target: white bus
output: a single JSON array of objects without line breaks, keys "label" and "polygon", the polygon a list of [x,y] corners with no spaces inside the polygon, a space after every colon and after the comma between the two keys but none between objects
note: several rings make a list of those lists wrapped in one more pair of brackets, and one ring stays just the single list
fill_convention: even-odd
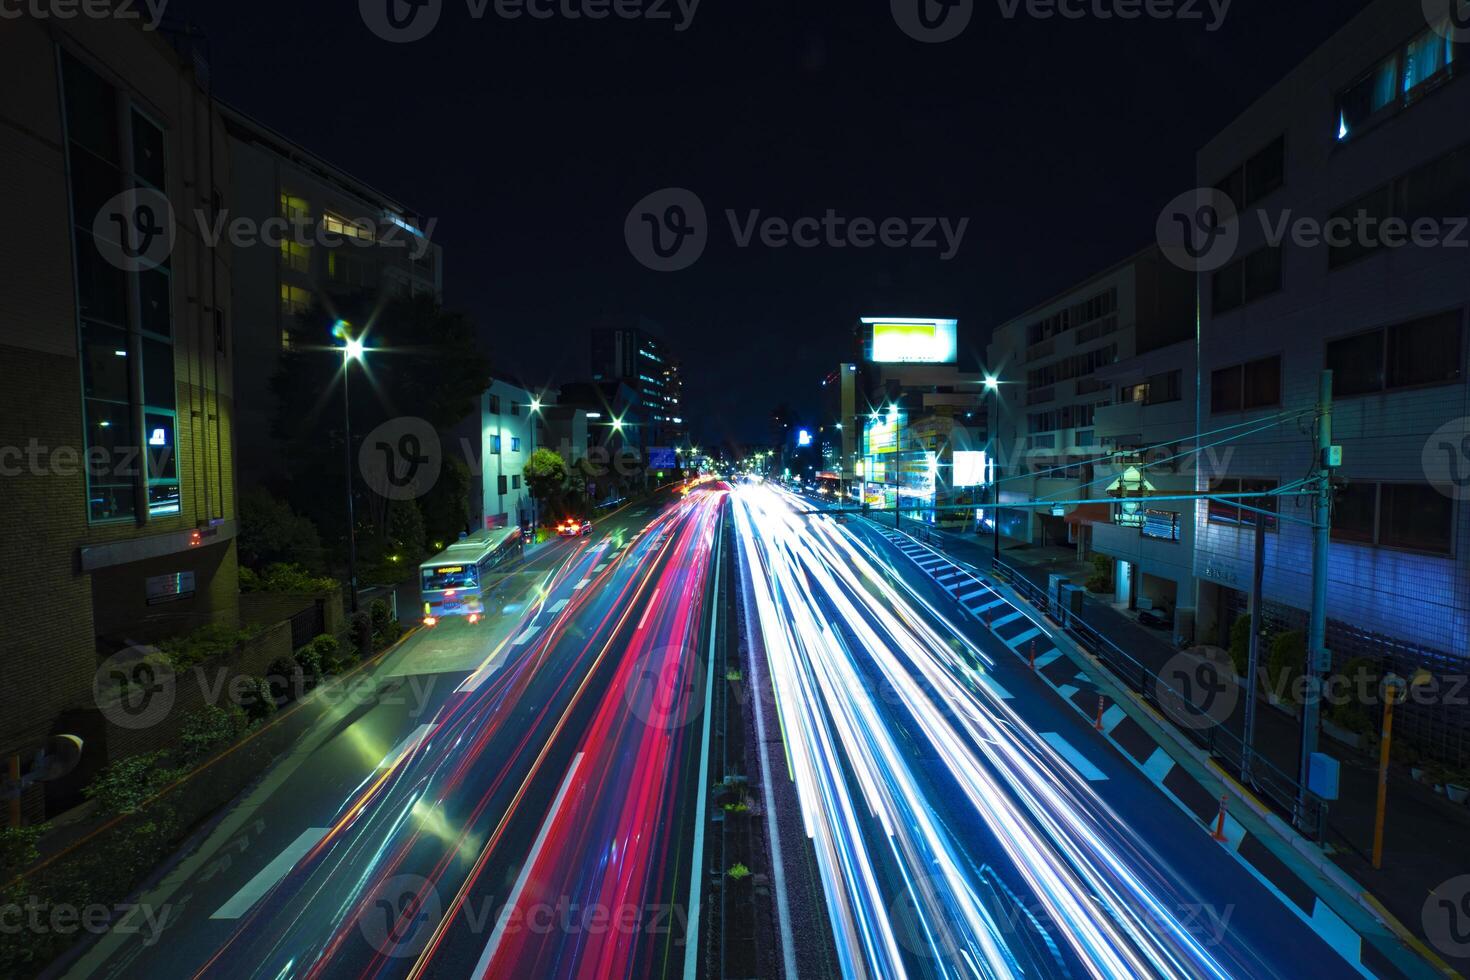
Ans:
[{"label": "white bus", "polygon": [[420,566],[420,579],[424,626],[433,627],[443,618],[451,616],[466,617],[473,625],[485,617],[485,593],[496,572],[507,570],[519,563],[524,553],[524,539],[519,527],[479,531],[462,538]]}]

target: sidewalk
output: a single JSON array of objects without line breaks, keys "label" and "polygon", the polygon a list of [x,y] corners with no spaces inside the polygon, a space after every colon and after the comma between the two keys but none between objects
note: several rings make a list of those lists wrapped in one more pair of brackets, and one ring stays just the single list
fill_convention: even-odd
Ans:
[{"label": "sidewalk", "polygon": [[[1470,808],[1451,804],[1395,766],[1390,772],[1383,869],[1375,871],[1370,862],[1377,787],[1377,760],[1323,736],[1322,749],[1341,760],[1341,798],[1329,804],[1327,839],[1329,858],[1382,904],[1404,927],[1428,945],[1423,914],[1431,892],[1454,877],[1470,874]],[[1167,634],[1147,629],[1113,606],[1089,595],[1084,602],[1083,621],[1155,673],[1177,653]],[[1286,774],[1295,774],[1300,733],[1296,717],[1262,700],[1258,702],[1254,751]],[[1051,574],[1067,574],[1079,585],[1093,572],[1090,564],[1078,561],[1072,548],[1003,548],[1001,560],[1044,590]],[[993,539],[939,531],[945,551],[981,569],[988,569],[993,555]],[[1470,959],[1453,957],[1450,950],[1429,946],[1462,973],[1470,971]],[[1237,736],[1243,731],[1244,702],[1242,698],[1226,727]]]}]

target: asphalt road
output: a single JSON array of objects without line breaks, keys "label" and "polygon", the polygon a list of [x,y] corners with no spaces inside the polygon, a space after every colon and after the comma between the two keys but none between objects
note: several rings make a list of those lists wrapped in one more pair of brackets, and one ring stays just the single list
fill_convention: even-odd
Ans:
[{"label": "asphalt road", "polygon": [[159,911],[165,922],[161,935],[108,933],[71,966],[69,975],[93,977],[476,976],[663,976],[684,971],[704,697],[706,590],[724,489],[710,485],[604,518],[590,536],[542,545],[495,592],[500,612],[477,626],[456,620],[417,633],[354,682],[353,697],[317,695],[309,709],[319,714],[304,736],[140,901]]},{"label": "asphalt road", "polygon": [[817,866],[843,976],[1082,976],[1281,977],[1358,975],[1329,939],[1309,926],[1137,768],[1122,759],[1009,648],[865,523],[799,515],[810,504],[768,487],[740,486],[732,496],[750,603],[759,624],[807,839],[782,841],[790,861],[805,855]]}]

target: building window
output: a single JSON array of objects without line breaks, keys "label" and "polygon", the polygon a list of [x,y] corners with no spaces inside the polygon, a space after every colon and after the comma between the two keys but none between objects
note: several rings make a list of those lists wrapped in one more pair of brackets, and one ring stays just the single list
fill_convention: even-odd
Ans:
[{"label": "building window", "polygon": [[310,270],[310,247],[303,243],[294,241],[289,238],[283,238],[280,245],[281,259],[283,269],[300,274],[308,274]]},{"label": "building window", "polygon": [[1246,411],[1278,406],[1280,402],[1281,386],[1280,378],[1281,358],[1276,356],[1212,371],[1211,379],[1211,411],[1215,413]]},{"label": "building window", "polygon": [[1281,136],[1250,158],[1217,183],[1216,188],[1233,202],[1237,209],[1243,209],[1259,201],[1284,184],[1284,165],[1285,137]]},{"label": "building window", "polygon": [[280,194],[280,216],[285,219],[294,226],[300,227],[309,223],[311,219],[309,205],[305,199],[283,190]]},{"label": "building window", "polygon": [[375,240],[373,233],[366,225],[330,212],[325,212],[323,216],[323,225],[327,232],[349,238],[370,242]]},{"label": "building window", "polygon": [[[93,233],[96,213],[107,200],[123,190],[146,189],[163,193],[167,185],[166,132],[125,96],[68,53],[63,53],[63,95],[68,141],[66,147],[79,313],[78,327],[89,522],[180,514],[181,497],[175,445],[176,389],[173,336],[172,275],[170,260],[127,272],[105,258]],[[110,247],[119,246],[115,231],[102,226]],[[146,432],[136,431],[140,410]]]},{"label": "building window", "polygon": [[1143,517],[1143,522],[1140,528],[1141,534],[1146,537],[1176,542],[1180,540],[1180,515],[1176,512],[1152,509],[1145,509]]},{"label": "building window", "polygon": [[1337,95],[1335,127],[1337,140],[1346,141],[1419,98],[1433,87],[1453,76],[1465,55],[1464,46],[1449,39],[1455,32],[1448,29],[1448,24],[1441,24],[1418,34],[1404,46],[1378,63]]},{"label": "building window", "polygon": [[512,437],[511,442],[511,451],[517,453],[521,452],[521,439],[518,437]]},{"label": "building window", "polygon": [[1326,366],[1333,371],[1334,395],[1349,396],[1455,382],[1461,377],[1461,313],[1453,311],[1347,337],[1328,342],[1326,352]]},{"label": "building window", "polygon": [[490,441],[490,454],[497,455],[501,453],[501,435],[492,435]]},{"label": "building window", "polygon": [[[1381,249],[1403,247],[1431,234],[1436,242],[1446,222],[1453,216],[1470,213],[1470,147],[1460,147],[1382,185],[1335,210],[1330,217],[1326,237],[1329,269],[1338,269]],[[1416,223],[1428,220],[1430,229],[1416,228]]]},{"label": "building window", "polygon": [[1212,311],[1217,314],[1225,313],[1279,291],[1282,287],[1282,249],[1278,246],[1267,246],[1238,259],[1215,272],[1212,277]]},{"label": "building window", "polygon": [[521,475],[512,475],[511,480],[511,488],[518,491],[521,487]]},{"label": "building window", "polygon": [[1147,381],[1132,385],[1122,387],[1120,391],[1120,400],[1124,403],[1133,403],[1152,405],[1181,400],[1182,371],[1177,370],[1152,376]]},{"label": "building window", "polygon": [[280,287],[281,311],[283,317],[290,319],[309,313],[312,301],[312,294],[308,289],[283,283]]},{"label": "building window", "polygon": [[489,396],[489,412],[493,415],[501,415],[501,403],[500,396],[493,394]]},{"label": "building window", "polygon": [[1334,540],[1442,555],[1452,554],[1453,502],[1428,484],[1352,482],[1337,491],[1332,517],[1332,536]]},{"label": "building window", "polygon": [[377,272],[375,264],[369,259],[350,254],[339,248],[328,249],[327,255],[328,277],[335,283],[358,289],[374,289],[377,282]]},{"label": "building window", "polygon": [[503,475],[497,477],[497,492],[499,496],[504,496],[508,493],[507,477]]},{"label": "building window", "polygon": [[[1244,509],[1237,504],[1277,513],[1277,498],[1270,496],[1224,500],[1212,498],[1208,500],[1208,519],[1210,523],[1235,526],[1254,527],[1258,518],[1264,520],[1266,531],[1276,531],[1277,518],[1260,515],[1251,510]],[[1211,484],[1211,494],[1263,493],[1275,490],[1280,484],[1275,480],[1240,478],[1221,478]]]}]

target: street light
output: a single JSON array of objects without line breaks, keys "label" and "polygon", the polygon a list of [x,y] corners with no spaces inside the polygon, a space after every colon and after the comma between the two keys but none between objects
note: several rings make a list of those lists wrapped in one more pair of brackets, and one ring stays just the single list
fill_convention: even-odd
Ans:
[{"label": "street light", "polygon": [[1381,734],[1380,753],[1372,860],[1373,869],[1381,869],[1386,805],[1388,767],[1390,762],[1393,711],[1396,700],[1402,699],[1409,689],[1418,688],[1430,683],[1433,678],[1426,669],[1419,668],[1407,680],[1391,672],[1383,680],[1382,685],[1385,701]]},{"label": "street light", "polygon": [[999,413],[999,380],[997,376],[987,373],[984,382],[985,390],[995,396],[992,409],[987,418],[987,426],[991,448],[990,459],[992,490],[992,502],[993,564],[1000,561],[999,481],[997,428]]},{"label": "street light", "polygon": [[331,333],[345,342],[341,349],[343,358],[344,452],[347,497],[346,501],[348,541],[349,611],[354,614],[359,611],[356,563],[354,488],[350,404],[350,368],[352,361],[364,361],[366,348],[361,338],[349,336],[347,332],[351,325],[346,320],[337,320]]}]

